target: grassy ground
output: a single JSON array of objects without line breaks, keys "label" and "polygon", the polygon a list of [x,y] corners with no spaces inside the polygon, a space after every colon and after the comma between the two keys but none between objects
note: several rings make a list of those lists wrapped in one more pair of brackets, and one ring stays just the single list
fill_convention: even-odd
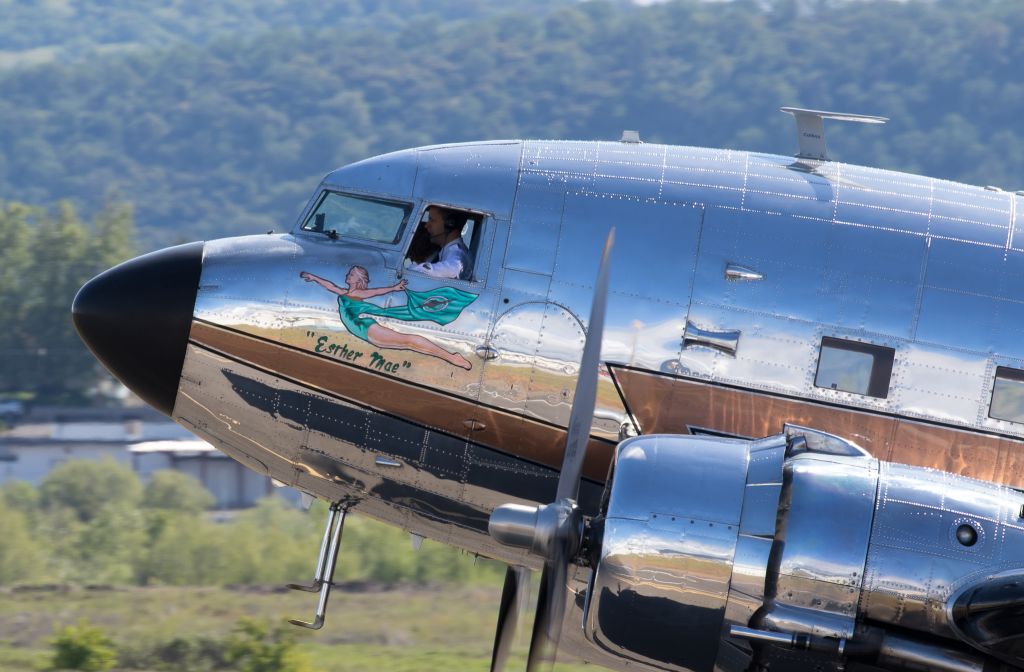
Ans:
[{"label": "grassy ground", "polygon": [[[142,648],[179,638],[228,638],[242,616],[277,624],[290,617],[311,620],[316,604],[316,595],[286,591],[250,589],[192,588],[74,589],[66,590],[8,590],[0,593],[0,671],[19,672],[46,669],[52,656],[49,640],[56,630],[84,618],[103,628],[119,648]],[[319,632],[300,631],[300,647],[311,656],[315,669],[330,672],[384,671],[405,672],[439,670],[447,672],[482,672],[488,669],[500,587],[399,588],[387,589],[364,587],[360,590],[336,590],[331,597],[326,626]],[[525,642],[530,625],[526,622],[520,624],[520,641],[509,664],[510,671],[525,668]],[[585,669],[579,663],[556,666],[560,672]],[[601,668],[584,666],[593,672]]]}]

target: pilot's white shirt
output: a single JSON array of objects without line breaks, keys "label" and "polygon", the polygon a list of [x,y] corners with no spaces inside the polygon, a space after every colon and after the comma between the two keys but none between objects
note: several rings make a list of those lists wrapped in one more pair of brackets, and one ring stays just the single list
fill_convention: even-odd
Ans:
[{"label": "pilot's white shirt", "polygon": [[472,271],[472,265],[471,254],[461,237],[448,243],[439,251],[436,261],[410,265],[410,270],[418,271],[433,277],[469,279]]}]

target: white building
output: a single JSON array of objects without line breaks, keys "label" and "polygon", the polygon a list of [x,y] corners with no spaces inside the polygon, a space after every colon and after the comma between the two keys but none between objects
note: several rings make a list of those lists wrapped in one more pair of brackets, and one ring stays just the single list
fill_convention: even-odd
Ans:
[{"label": "white building", "polygon": [[68,460],[98,460],[109,458],[133,468],[143,482],[147,482],[154,472],[163,469],[174,469],[194,476],[214,495],[217,507],[223,509],[249,507],[260,499],[277,491],[293,502],[299,495],[289,489],[274,488],[269,477],[252,472],[188,432],[179,425],[143,411],[66,411],[34,413],[25,423],[0,433],[0,484],[16,479],[38,485],[52,468]]}]

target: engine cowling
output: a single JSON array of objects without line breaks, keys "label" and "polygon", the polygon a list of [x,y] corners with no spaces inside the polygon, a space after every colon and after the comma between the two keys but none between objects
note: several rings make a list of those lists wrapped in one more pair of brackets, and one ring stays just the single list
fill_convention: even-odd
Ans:
[{"label": "engine cowling", "polygon": [[[1017,491],[937,471],[881,462],[851,443],[813,430],[791,427],[784,434],[755,441],[695,436],[661,435],[637,437],[620,443],[601,513],[592,526],[593,570],[585,608],[584,633],[591,642],[618,657],[664,670],[746,670],[753,656],[771,655],[780,645],[837,661],[852,660],[893,669],[983,670],[998,659],[1017,667],[1024,666],[1018,647],[997,636],[1015,623],[1014,612],[1024,608],[1024,554],[1023,495]],[[1005,604],[994,597],[1001,590],[1014,597]],[[1002,630],[984,625],[1001,619]]]},{"label": "engine cowling", "polygon": [[772,548],[786,447],[785,438],[752,443],[713,437],[643,436],[623,442],[618,448],[604,515],[599,559],[593,572],[586,613],[585,632],[590,640],[608,651],[637,662],[683,670],[712,670],[721,655],[745,654],[741,649],[723,651],[723,633],[728,623],[746,624],[764,601],[765,574]]}]

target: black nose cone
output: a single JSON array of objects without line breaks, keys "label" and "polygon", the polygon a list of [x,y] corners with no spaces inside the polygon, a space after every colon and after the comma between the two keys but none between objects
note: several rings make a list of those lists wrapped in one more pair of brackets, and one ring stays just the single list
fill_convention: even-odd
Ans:
[{"label": "black nose cone", "polygon": [[78,291],[72,306],[73,322],[80,337],[105,367],[143,400],[166,415],[172,414],[188,340],[202,265],[203,243],[199,242],[164,249],[125,262],[93,278]]}]

